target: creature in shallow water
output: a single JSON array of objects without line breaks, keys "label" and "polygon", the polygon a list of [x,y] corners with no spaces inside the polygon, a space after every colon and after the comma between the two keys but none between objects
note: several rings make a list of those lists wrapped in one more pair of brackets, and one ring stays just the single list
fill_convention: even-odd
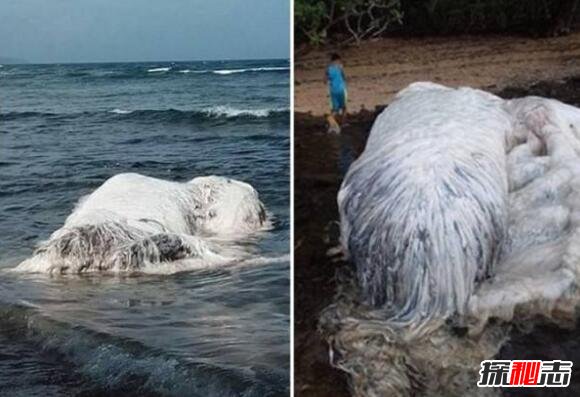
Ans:
[{"label": "creature in shallow water", "polygon": [[69,273],[92,271],[134,271],[188,258],[194,258],[210,262],[226,259],[224,248],[214,241],[236,238],[255,231],[267,225],[266,212],[255,190],[248,184],[221,177],[198,177],[186,183],[169,182],[136,174],[120,174],[111,178],[91,194],[81,199],[63,226],[38,247],[33,257],[26,260],[16,268],[21,271],[31,271]]}]

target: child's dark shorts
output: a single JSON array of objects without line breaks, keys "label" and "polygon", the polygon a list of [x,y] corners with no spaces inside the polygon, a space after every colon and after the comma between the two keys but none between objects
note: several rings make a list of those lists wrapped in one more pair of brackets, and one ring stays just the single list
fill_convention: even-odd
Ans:
[{"label": "child's dark shorts", "polygon": [[347,93],[346,89],[342,89],[344,90],[334,92],[330,91],[330,96],[331,106],[332,112],[341,112],[339,111],[346,109]]}]

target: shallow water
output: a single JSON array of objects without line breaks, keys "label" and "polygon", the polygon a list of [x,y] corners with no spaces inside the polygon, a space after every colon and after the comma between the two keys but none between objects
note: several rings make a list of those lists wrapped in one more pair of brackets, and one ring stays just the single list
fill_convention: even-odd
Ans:
[{"label": "shallow water", "polygon": [[6,271],[31,254],[35,245],[61,226],[79,198],[93,190],[108,178],[122,172],[132,172],[181,182],[200,175],[223,175],[251,183],[274,218],[274,229],[251,243],[259,256],[282,257],[289,251],[289,132],[289,77],[287,61],[219,62],[4,66],[1,71],[0,144],[0,266],[3,272],[0,281],[0,394],[57,396],[90,394],[100,390],[109,394],[228,395],[275,395],[287,393],[289,378],[289,262],[285,260],[163,276],[75,276],[59,277],[13,274]]}]

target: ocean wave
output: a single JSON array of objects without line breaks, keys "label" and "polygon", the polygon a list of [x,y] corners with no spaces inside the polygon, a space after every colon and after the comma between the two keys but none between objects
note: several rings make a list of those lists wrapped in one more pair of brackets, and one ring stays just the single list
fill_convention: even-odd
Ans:
[{"label": "ocean wave", "polygon": [[284,66],[266,66],[262,67],[239,69],[206,69],[194,70],[188,69],[176,70],[177,73],[187,74],[188,73],[200,74],[213,73],[211,74],[225,75],[241,73],[256,72],[276,72],[289,71],[291,68]]},{"label": "ocean wave", "polygon": [[227,106],[216,106],[194,110],[162,109],[150,109],[132,110],[120,108],[104,111],[69,113],[35,112],[34,111],[22,112],[14,112],[0,113],[0,121],[13,121],[23,119],[31,119],[36,118],[54,120],[66,120],[82,118],[116,117],[124,120],[171,122],[208,121],[222,119],[234,120],[239,119],[246,119],[250,120],[285,118],[289,116],[289,108],[282,108],[242,109]]},{"label": "ocean wave", "polygon": [[215,74],[226,75],[239,73],[252,72],[261,72],[284,71],[288,71],[290,67],[254,67],[256,68],[236,69],[230,69],[214,70],[211,72]]},{"label": "ocean wave", "polygon": [[178,70],[175,72],[185,74],[191,73],[198,74],[212,73],[212,70],[198,70],[184,69],[182,70]]},{"label": "ocean wave", "polygon": [[227,106],[216,106],[202,110],[209,116],[212,117],[224,117],[228,118],[247,117],[251,117],[262,118],[281,113],[289,112],[287,108],[256,109],[240,109]]},{"label": "ocean wave", "polygon": [[220,75],[226,75],[242,73],[251,72],[267,72],[290,71],[289,67],[254,67],[252,68],[230,69],[202,69],[198,70],[184,69],[175,71],[178,73],[186,74],[190,73],[199,74],[206,74],[208,73]]},{"label": "ocean wave", "polygon": [[84,71],[80,70],[82,71],[71,71],[64,74],[63,75],[67,77],[94,77],[93,73],[90,71]]},{"label": "ocean wave", "polygon": [[152,348],[134,340],[123,338],[71,324],[48,317],[40,309],[28,303],[18,304],[0,302],[0,332],[7,330],[21,330],[13,341],[36,347],[40,351],[51,352],[61,357],[68,363],[73,365],[78,373],[89,378],[111,392],[129,388],[145,395],[190,396],[222,395],[267,396],[287,395],[289,379],[285,372],[253,367],[247,369],[228,367],[205,362],[186,361],[179,356]]},{"label": "ocean wave", "polygon": [[57,113],[45,112],[26,111],[22,112],[14,112],[0,113],[0,120],[5,121],[11,121],[20,119],[35,118],[53,118],[59,115]]},{"label": "ocean wave", "polygon": [[289,110],[284,108],[260,109],[241,109],[225,106],[216,106],[198,110],[179,110],[175,109],[157,110],[137,110],[131,111],[122,109],[123,113],[116,112],[116,116],[128,120],[144,121],[167,122],[199,122],[217,120],[248,120],[275,119],[289,116]]},{"label": "ocean wave", "polygon": [[132,113],[134,111],[121,109],[116,108],[116,109],[111,110],[110,113],[117,114],[121,115],[128,114]]},{"label": "ocean wave", "polygon": [[161,67],[157,68],[152,68],[147,70],[148,73],[152,73],[167,72],[171,70],[171,67]]},{"label": "ocean wave", "polygon": [[[245,73],[259,73],[286,72],[291,69],[287,66],[272,66],[241,68],[223,69],[199,69],[191,68],[184,65],[180,67],[176,66],[158,67],[144,69],[142,68],[107,70],[105,71],[97,69],[68,70],[57,76],[62,78],[85,79],[131,79],[150,78],[156,76],[160,77],[170,75],[203,74],[210,74],[222,76]],[[12,70],[0,72],[0,76],[15,78],[39,77],[35,73],[30,73],[26,70]]]}]

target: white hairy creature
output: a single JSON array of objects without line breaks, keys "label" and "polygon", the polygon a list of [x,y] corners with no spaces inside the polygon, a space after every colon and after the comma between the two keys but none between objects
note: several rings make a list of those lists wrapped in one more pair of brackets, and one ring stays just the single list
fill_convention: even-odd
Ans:
[{"label": "white hairy creature", "polygon": [[[329,340],[334,364],[352,375],[354,394],[367,396],[396,395],[477,395],[494,392],[475,388],[479,361],[493,357],[506,339],[508,328],[502,325],[524,322],[538,315],[559,323],[570,322],[577,304],[580,263],[580,109],[549,99],[534,97],[506,100],[479,90],[467,88],[453,89],[430,83],[415,83],[403,90],[374,123],[365,150],[349,169],[338,195],[342,246],[356,267],[358,286],[344,284],[336,302],[323,313],[321,325]],[[457,329],[465,329],[467,334],[458,338]]]},{"label": "white hairy creature", "polygon": [[189,259],[210,262],[230,261],[224,241],[246,235],[267,225],[266,212],[255,191],[249,184],[217,176],[199,177],[185,183],[172,182],[135,174],[119,174],[109,179],[91,194],[81,199],[63,227],[54,232],[48,240],[40,244],[33,256],[18,265],[17,271],[76,273],[91,271],[138,271],[160,267],[169,263]]},{"label": "white hairy creature", "polygon": [[414,85],[400,93],[397,100],[377,118],[369,137],[365,151],[350,167],[338,196],[343,244],[357,265],[359,279],[365,299],[373,305],[385,305],[393,321],[405,323],[422,323],[431,318],[444,318],[454,313],[464,314],[476,282],[489,276],[502,248],[507,228],[507,205],[506,138],[511,127],[510,120],[500,107],[500,99],[483,92],[469,89],[451,90],[438,87]]}]

